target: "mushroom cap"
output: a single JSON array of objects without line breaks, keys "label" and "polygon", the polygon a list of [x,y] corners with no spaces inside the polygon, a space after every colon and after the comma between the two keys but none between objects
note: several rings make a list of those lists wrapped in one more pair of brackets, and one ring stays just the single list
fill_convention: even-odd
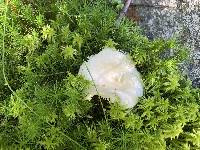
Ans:
[{"label": "mushroom cap", "polygon": [[121,104],[125,106],[127,108],[131,108],[137,104],[138,98],[139,97],[143,95],[143,86],[141,78],[139,73],[135,67],[135,66],[130,58],[125,54],[112,48],[105,48],[97,54],[89,57],[87,62],[84,62],[81,66],[79,72],[79,74],[84,76],[88,81],[89,79],[93,83],[87,92],[89,100],[92,96],[97,95],[101,96],[101,97],[110,99],[111,102],[113,102],[117,99],[119,99]]}]

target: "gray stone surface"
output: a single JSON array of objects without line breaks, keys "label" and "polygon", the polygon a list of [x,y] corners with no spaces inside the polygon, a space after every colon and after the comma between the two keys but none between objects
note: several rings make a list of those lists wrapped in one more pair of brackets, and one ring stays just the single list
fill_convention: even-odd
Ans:
[{"label": "gray stone surface", "polygon": [[150,38],[164,38],[166,39],[174,37],[180,37],[183,42],[187,47],[191,49],[191,55],[192,61],[189,65],[185,65],[186,71],[193,82],[193,86],[200,87],[200,0],[133,0],[129,12],[129,17],[133,16],[134,19],[138,21],[139,25],[143,28],[146,34]]}]

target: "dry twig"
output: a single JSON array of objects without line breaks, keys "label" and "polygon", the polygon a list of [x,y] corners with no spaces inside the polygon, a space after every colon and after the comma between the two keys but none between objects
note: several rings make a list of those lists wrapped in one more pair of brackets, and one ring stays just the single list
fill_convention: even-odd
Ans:
[{"label": "dry twig", "polygon": [[126,14],[131,3],[131,0],[126,0],[126,2],[118,17],[117,16],[116,25],[119,26],[121,22],[121,21]]}]

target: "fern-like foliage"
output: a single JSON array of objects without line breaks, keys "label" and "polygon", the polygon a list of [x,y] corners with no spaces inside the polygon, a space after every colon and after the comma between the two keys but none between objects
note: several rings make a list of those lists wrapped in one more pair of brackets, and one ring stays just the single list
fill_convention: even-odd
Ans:
[{"label": "fern-like foliage", "polygon": [[[200,95],[200,90],[193,88],[190,81],[180,73],[179,68],[180,63],[186,59],[187,54],[187,50],[174,40],[165,41],[161,39],[150,41],[146,38],[135,24],[127,19],[124,19],[120,26],[116,28],[115,21],[119,9],[114,5],[107,1],[95,0],[69,0],[65,1],[61,0],[11,0],[0,3],[0,47],[1,51],[0,56],[1,60],[0,65],[0,149],[56,149],[60,150],[91,149],[101,150],[110,149],[139,150],[146,149],[150,150],[179,149],[200,149],[200,121],[199,117]],[[88,56],[98,53],[105,46],[115,47],[129,54],[142,76],[145,89],[145,93],[138,103],[133,109],[128,111],[121,107],[118,103],[111,104],[95,95],[91,101],[86,101],[86,91],[90,83],[82,77],[77,75],[80,65],[86,60]],[[173,51],[173,55],[165,55],[169,50]]]}]

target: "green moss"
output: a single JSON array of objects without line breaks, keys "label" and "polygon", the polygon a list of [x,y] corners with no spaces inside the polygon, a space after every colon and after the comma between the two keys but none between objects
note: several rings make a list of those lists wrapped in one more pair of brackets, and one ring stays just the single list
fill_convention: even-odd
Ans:
[{"label": "green moss", "polygon": [[[139,28],[133,23],[125,18],[119,27],[115,27],[115,20],[118,14],[118,9],[113,5],[106,1],[95,1],[87,0],[81,1],[75,0],[63,1],[53,0],[49,1],[37,0],[33,1],[21,0],[15,0],[0,4],[0,50],[1,48],[0,76],[0,149],[95,149],[99,150],[110,149],[133,149],[137,150],[144,149],[152,150],[173,149],[200,149],[200,131],[199,108],[200,90],[192,87],[190,81],[180,73],[178,67],[180,63],[186,59],[187,54],[187,50],[174,40],[165,41],[161,39],[150,41],[143,36]],[[85,92],[90,83],[81,77],[77,75],[80,66],[87,57],[100,51],[105,46],[109,46],[114,47],[128,53],[135,63],[137,68],[141,73],[145,89],[145,93],[136,106],[127,113],[118,103],[110,104],[105,100],[100,99],[96,96],[90,101],[85,100],[86,94]],[[173,50],[173,55],[163,57],[170,49]]]}]

